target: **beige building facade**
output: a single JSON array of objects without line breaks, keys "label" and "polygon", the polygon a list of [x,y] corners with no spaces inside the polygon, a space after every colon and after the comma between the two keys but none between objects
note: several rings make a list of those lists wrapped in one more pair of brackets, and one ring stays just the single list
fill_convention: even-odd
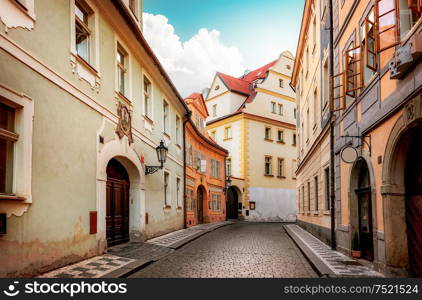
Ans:
[{"label": "beige building facade", "polygon": [[[5,217],[7,228],[0,236],[0,276],[31,276],[104,252],[108,246],[132,240],[142,240],[182,228],[184,224],[184,200],[183,122],[188,109],[142,35],[142,1],[115,0],[111,1],[81,0],[58,1],[40,0],[13,1],[5,0],[0,2],[0,107],[2,116],[0,140],[0,215]],[[167,147],[168,153],[164,168],[146,176],[147,166],[158,166],[156,148],[162,140]]]},{"label": "beige building facade", "polygon": [[229,151],[226,167],[231,180],[231,186],[227,195],[228,207],[235,207],[234,211],[227,211],[228,217],[240,217],[252,221],[294,221],[296,217],[295,198],[296,141],[295,112],[295,95],[289,84],[294,62],[294,56],[288,52],[283,52],[278,59],[256,70],[247,73],[243,76],[237,78],[221,73],[217,73],[210,88],[206,101],[207,106],[210,116],[207,120],[207,128],[211,137],[219,144]]},{"label": "beige building facade", "polygon": [[328,117],[330,113],[329,105],[328,36],[324,27],[328,26],[328,14],[327,1],[309,0],[305,4],[298,46],[297,56],[292,78],[292,85],[296,91],[296,95],[298,114],[297,128],[298,138],[297,161],[298,159],[297,180],[297,207],[298,211],[297,220],[298,224],[328,244],[331,239],[330,195],[330,142]]}]

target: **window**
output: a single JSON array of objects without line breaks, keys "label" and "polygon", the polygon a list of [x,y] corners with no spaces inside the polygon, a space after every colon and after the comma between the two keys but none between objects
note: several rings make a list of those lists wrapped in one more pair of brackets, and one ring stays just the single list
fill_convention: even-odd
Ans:
[{"label": "window", "polygon": [[19,135],[14,132],[15,118],[15,110],[7,105],[0,103],[0,193],[7,194],[12,194],[13,190],[13,166],[14,148],[15,144],[18,140]]},{"label": "window", "polygon": [[283,115],[283,105],[282,104],[278,104],[278,113],[279,115]]},{"label": "window", "polygon": [[211,136],[214,141],[216,141],[216,131],[215,130],[211,132]]},{"label": "window", "polygon": [[284,143],[284,132],[282,130],[278,130],[278,142],[280,142]]},{"label": "window", "polygon": [[169,187],[169,180],[170,174],[168,172],[164,172],[164,204],[167,208],[168,207],[170,206]]},{"label": "window", "polygon": [[189,144],[188,143],[186,147],[187,149],[187,163],[189,167],[193,167],[193,149],[191,145]]},{"label": "window", "polygon": [[298,192],[298,211],[300,212],[302,211],[301,202],[301,192],[299,187]]},{"label": "window", "polygon": [[221,194],[217,194],[213,193],[211,195],[211,201],[209,203],[209,209],[213,211],[220,211],[221,209]]},{"label": "window", "polygon": [[220,161],[216,161],[216,168],[215,173],[216,171],[215,176],[215,178],[220,179],[221,173],[221,163]]},{"label": "window", "polygon": [[[418,0],[399,0],[400,20],[400,38],[404,38],[407,33],[412,29],[421,16],[422,8],[422,1]],[[384,0],[379,2],[385,2]]]},{"label": "window", "polygon": [[195,211],[195,206],[194,193],[192,189],[188,188],[186,190],[186,197],[187,207],[187,211]]},{"label": "window", "polygon": [[233,139],[232,138],[232,128],[230,127],[225,127],[225,140]]},{"label": "window", "polygon": [[310,116],[309,109],[307,110],[306,127],[306,140],[308,141],[310,137]]},{"label": "window", "polygon": [[271,102],[271,111],[272,113],[276,113],[276,103],[275,102]]},{"label": "window", "polygon": [[212,108],[212,116],[215,117],[217,116],[217,104],[214,104]]},{"label": "window", "polygon": [[119,44],[117,47],[117,68],[118,86],[118,90],[122,95],[126,95],[127,83],[127,54],[124,50]]},{"label": "window", "polygon": [[176,143],[177,145],[181,145],[181,121],[179,116],[177,114],[176,117]]},{"label": "window", "polygon": [[232,162],[231,158],[227,158],[226,161],[226,176],[231,176],[232,174]]},{"label": "window", "polygon": [[364,63],[363,82],[365,86],[375,73],[377,70],[377,56],[376,47],[375,32],[374,34],[375,29],[374,12],[372,8],[365,20],[360,29],[361,35],[361,43],[363,47],[364,51],[363,52]]},{"label": "window", "polygon": [[355,97],[358,89],[362,88],[362,72],[361,68],[362,56],[363,51],[361,46],[355,46],[352,42],[349,47],[345,52],[344,57],[345,55],[345,81],[346,107],[349,106]]},{"label": "window", "polygon": [[278,161],[278,177],[285,177],[285,169],[284,162],[285,162],[283,158],[279,158]]},{"label": "window", "polygon": [[330,172],[328,166],[325,170],[324,168],[325,186],[325,210],[329,211],[330,209],[330,181],[329,176],[330,178]]},{"label": "window", "polygon": [[305,78],[307,78],[309,71],[309,47],[307,47],[306,50],[306,55],[305,59],[306,59],[305,70],[306,74],[305,72]]},{"label": "window", "polygon": [[297,117],[297,110],[298,109],[294,108],[294,119],[298,118]]},{"label": "window", "polygon": [[272,138],[271,128],[270,127],[266,127],[265,130],[265,139],[267,140],[271,140]]},{"label": "window", "polygon": [[86,8],[82,6],[80,2],[76,1],[75,4],[75,33],[76,49],[78,56],[88,63],[90,62],[90,37],[91,33],[89,21],[89,17],[90,13]]},{"label": "window", "polygon": [[163,101],[163,132],[168,133],[169,133],[169,107],[168,103],[164,100]]},{"label": "window", "polygon": [[181,203],[180,202],[181,197],[180,192],[181,184],[181,180],[182,179],[178,178],[176,180],[176,204],[178,208],[182,207]]},{"label": "window", "polygon": [[310,186],[310,182],[307,183],[308,192],[307,195],[308,193],[307,197],[308,195],[307,201],[308,199],[307,203],[308,201],[308,209],[306,210],[310,211],[311,209],[311,199],[310,201],[311,197]]},{"label": "window", "polygon": [[318,211],[319,209],[319,205],[318,205],[319,200],[318,193],[318,177],[317,175],[314,179],[315,196],[314,203],[314,211]]},{"label": "window", "polygon": [[210,167],[211,177],[215,177],[213,178],[217,177],[215,176],[216,172],[216,161],[213,159],[211,159],[210,162]]},{"label": "window", "polygon": [[323,107],[325,108],[328,102],[329,97],[329,73],[328,64],[328,60],[327,58],[323,66]]},{"label": "window", "polygon": [[305,188],[306,187],[302,186],[302,211],[304,212],[306,210],[305,207]]},{"label": "window", "polygon": [[286,69],[289,70],[291,70],[291,66],[290,65],[286,65]]},{"label": "window", "polygon": [[144,115],[150,119],[151,119],[151,82],[146,78],[148,77],[144,76]]},{"label": "window", "polygon": [[280,88],[284,88],[284,80],[283,79],[279,79],[279,86]]},{"label": "window", "polygon": [[266,156],[265,159],[265,176],[272,176],[272,157],[270,156]]}]

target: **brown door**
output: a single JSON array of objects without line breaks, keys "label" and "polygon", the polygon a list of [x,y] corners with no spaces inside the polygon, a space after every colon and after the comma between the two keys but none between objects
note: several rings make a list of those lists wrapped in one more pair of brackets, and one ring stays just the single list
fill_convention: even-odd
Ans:
[{"label": "brown door", "polygon": [[415,139],[408,156],[406,172],[406,208],[407,228],[408,246],[410,270],[413,275],[417,277],[422,277],[422,154],[422,134],[420,133]]},{"label": "brown door", "polygon": [[106,210],[106,234],[108,247],[129,241],[129,180],[128,175],[124,167],[116,160],[112,159],[109,163],[107,167],[106,199],[107,203]]},{"label": "brown door", "polygon": [[197,205],[197,216],[198,224],[202,224],[203,222],[203,205],[204,197],[203,190],[200,186],[197,191],[197,200],[198,204]]}]

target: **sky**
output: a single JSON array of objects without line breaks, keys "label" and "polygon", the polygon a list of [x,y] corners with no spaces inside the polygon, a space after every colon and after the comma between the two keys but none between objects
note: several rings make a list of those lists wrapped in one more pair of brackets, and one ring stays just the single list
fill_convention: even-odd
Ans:
[{"label": "sky", "polygon": [[234,76],[241,76],[245,70],[252,70],[264,65],[278,58],[282,51],[288,50],[295,54],[299,34],[303,8],[305,0],[143,0],[144,22],[144,35],[174,83],[183,97],[195,92],[200,92],[211,85],[214,76],[217,71]]}]

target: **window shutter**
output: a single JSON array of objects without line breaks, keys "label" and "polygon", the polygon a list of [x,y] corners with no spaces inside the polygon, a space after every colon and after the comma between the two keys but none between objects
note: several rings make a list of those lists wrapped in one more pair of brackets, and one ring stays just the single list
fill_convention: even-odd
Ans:
[{"label": "window shutter", "polygon": [[363,74],[362,61],[363,63],[362,56],[363,52],[362,50],[362,46],[358,46],[350,49],[346,50],[344,55],[345,63],[344,61],[345,71],[345,77],[344,75],[345,80],[344,85],[345,83],[345,95],[351,97],[355,98],[357,90],[363,87]]},{"label": "window shutter", "polygon": [[[370,20],[370,16],[367,16],[365,20],[365,49],[366,59],[365,63],[366,67],[376,72],[377,70],[377,62],[376,43],[377,45],[375,34],[375,22],[374,22]],[[372,49],[371,45],[375,45]]]},{"label": "window shutter", "polygon": [[[397,8],[397,0],[375,0],[374,7],[375,5],[375,18],[376,26],[375,35],[377,39],[377,52],[381,52],[391,48],[398,44],[400,39],[399,34],[399,12]],[[418,0],[419,4],[420,0]]]},{"label": "window shutter", "polygon": [[331,112],[339,111],[344,109],[345,107],[345,97],[344,72],[341,72],[341,73],[334,75],[330,78],[330,85],[331,91],[330,104],[330,108]]}]

